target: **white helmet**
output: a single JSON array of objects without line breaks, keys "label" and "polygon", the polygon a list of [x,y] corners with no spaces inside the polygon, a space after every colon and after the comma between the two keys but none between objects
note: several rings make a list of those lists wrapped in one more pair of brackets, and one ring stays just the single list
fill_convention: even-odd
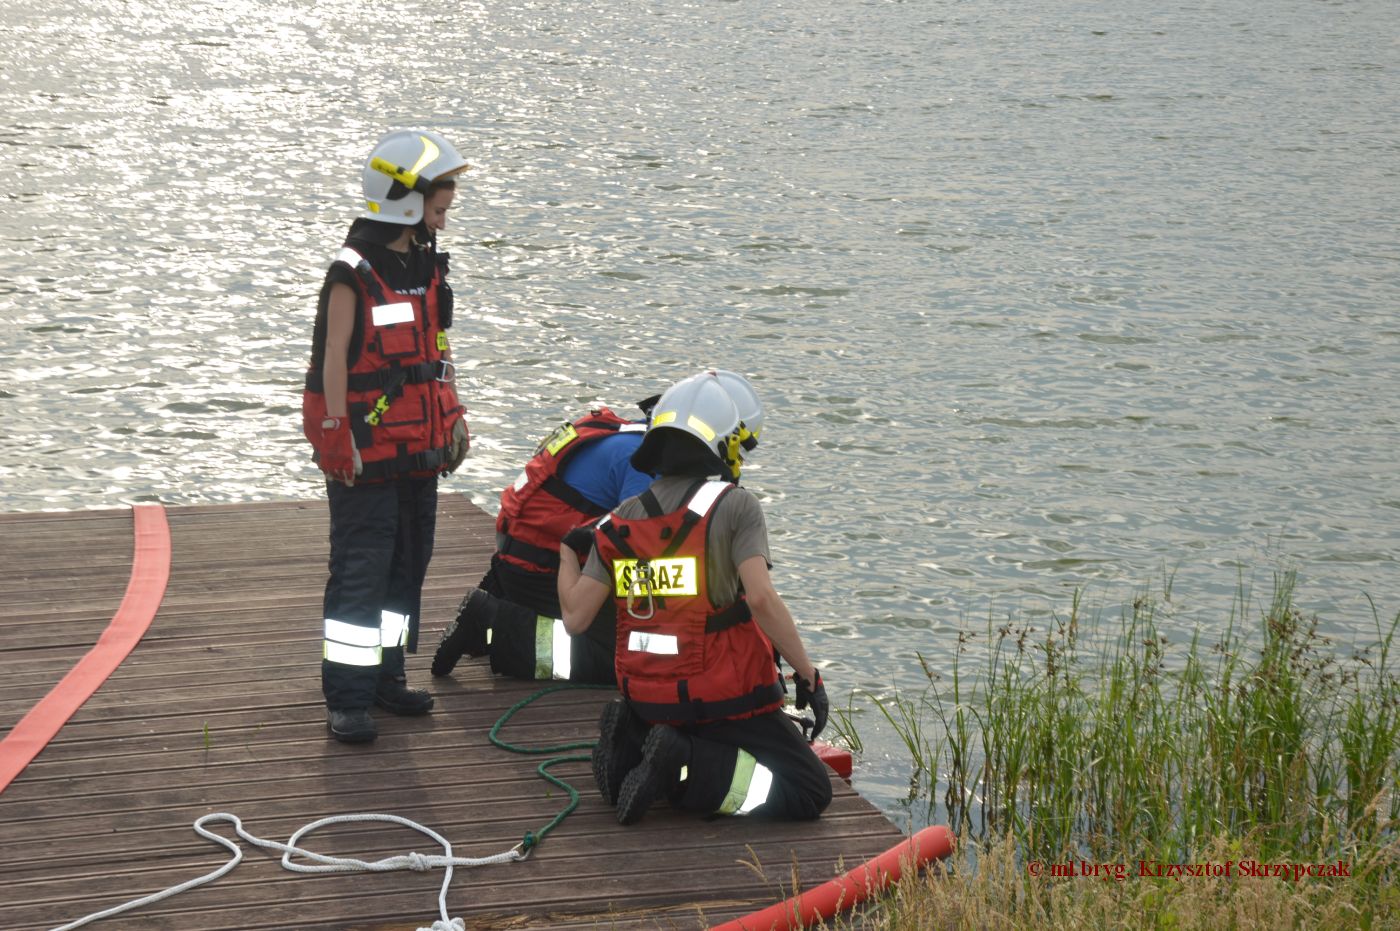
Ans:
[{"label": "white helmet", "polygon": [[443,180],[466,170],[469,166],[453,146],[440,133],[424,130],[396,130],[379,140],[363,166],[362,184],[366,207],[363,218],[401,225],[415,225],[424,219],[424,195],[431,190],[431,182]]},{"label": "white helmet", "polygon": [[750,451],[758,445],[764,414],[763,405],[751,383],[743,376],[732,371],[715,369],[711,371],[718,379],[736,405],[741,419],[740,444],[743,450]]},{"label": "white helmet", "polygon": [[676,383],[663,394],[652,411],[648,428],[642,443],[632,456],[632,463],[638,470],[653,474],[659,471],[662,441],[667,433],[683,432],[700,441],[703,447],[716,457],[716,472],[722,464],[728,466],[732,478],[738,478],[737,452],[741,422],[738,408],[714,372],[703,372]]}]

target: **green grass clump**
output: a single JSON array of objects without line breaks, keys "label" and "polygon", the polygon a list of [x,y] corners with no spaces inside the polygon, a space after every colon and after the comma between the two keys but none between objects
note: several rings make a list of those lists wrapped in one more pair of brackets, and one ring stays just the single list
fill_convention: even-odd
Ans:
[{"label": "green grass clump", "polygon": [[[920,656],[929,685],[923,696],[875,699],[876,707],[912,754],[916,791],[942,800],[951,826],[962,840],[961,859],[938,881],[908,880],[863,927],[1294,927],[1304,920],[1358,927],[1400,927],[1400,791],[1400,683],[1391,665],[1400,615],[1386,626],[1375,612],[1376,642],[1345,657],[1293,603],[1294,575],[1279,576],[1273,597],[1255,625],[1245,624],[1248,597],[1237,598],[1222,634],[1175,645],[1157,629],[1157,602],[1143,595],[1122,611],[1116,630],[1103,637],[1098,618],[1085,619],[1077,595],[1067,617],[1052,616],[1047,628],[988,624],[985,657],[969,675],[966,658],[979,634],[963,631],[946,677]],[[1269,863],[1346,863],[1350,875],[1339,879],[1161,878],[1136,874],[1136,864],[1237,863],[1247,860]],[[1126,863],[1131,874],[1125,882],[1031,875],[1031,864]]]}]

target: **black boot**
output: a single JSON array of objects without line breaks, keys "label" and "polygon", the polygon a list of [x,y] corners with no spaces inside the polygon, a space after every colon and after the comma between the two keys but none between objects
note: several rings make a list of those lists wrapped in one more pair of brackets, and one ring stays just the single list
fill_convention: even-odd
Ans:
[{"label": "black boot", "polygon": [[642,761],[628,773],[619,790],[617,802],[617,819],[620,824],[628,825],[638,822],[659,796],[671,794],[681,781],[681,770],[690,760],[690,739],[669,725],[655,725],[648,734],[644,744]]},{"label": "black boot", "polygon": [[633,713],[624,700],[614,700],[604,707],[599,724],[599,738],[592,751],[592,768],[596,784],[605,802],[610,806],[615,806],[621,786],[627,774],[642,761],[642,751],[647,725]]},{"label": "black boot", "polygon": [[333,738],[340,742],[354,744],[371,742],[377,737],[377,727],[366,709],[328,709],[328,728]]},{"label": "black boot", "polygon": [[394,714],[404,716],[426,715],[434,707],[434,698],[425,690],[411,689],[406,686],[406,678],[402,676],[381,677],[377,685],[374,701],[376,705]]},{"label": "black boot", "polygon": [[479,588],[473,588],[467,592],[460,603],[458,617],[445,629],[431,665],[431,671],[434,676],[445,676],[449,674],[463,655],[474,657],[486,655],[489,651],[487,633],[491,625],[491,595]]}]

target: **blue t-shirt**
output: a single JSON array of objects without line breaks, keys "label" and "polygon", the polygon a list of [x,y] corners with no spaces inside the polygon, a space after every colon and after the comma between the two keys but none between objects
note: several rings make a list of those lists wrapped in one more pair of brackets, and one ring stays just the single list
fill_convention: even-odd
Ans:
[{"label": "blue t-shirt", "polygon": [[611,510],[622,501],[647,489],[653,480],[651,476],[637,470],[631,465],[630,458],[641,442],[644,434],[640,431],[618,433],[593,443],[574,454],[562,471],[561,477],[564,482],[601,507]]}]

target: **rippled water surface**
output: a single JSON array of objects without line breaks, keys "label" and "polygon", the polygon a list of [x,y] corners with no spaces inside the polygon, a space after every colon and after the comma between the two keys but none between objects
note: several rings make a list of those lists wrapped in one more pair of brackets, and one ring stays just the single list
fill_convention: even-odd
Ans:
[{"label": "rippled water surface", "polygon": [[[308,11],[252,1],[59,3],[0,8],[7,61],[0,73],[0,385],[8,452],[0,461],[0,503],[9,511],[318,497],[322,492],[299,431],[299,389],[319,279],[356,209],[360,160],[387,127],[426,124],[451,137],[473,164],[445,236],[461,309],[453,340],[475,437],[474,458],[445,485],[488,507],[550,425],[594,399],[624,406],[707,364],[750,372],[770,408],[763,446],[745,480],[766,499],[779,582],[824,668],[835,698],[922,684],[915,651],[946,669],[956,625],[1067,608],[1075,587],[1112,613],[1142,587],[1171,581],[1173,637],[1222,625],[1241,577],[1265,588],[1274,569],[1298,567],[1302,602],[1343,639],[1374,630],[1367,594],[1385,616],[1400,610],[1400,469],[1397,465],[1400,340],[1400,50],[1391,0],[1212,4],[939,2],[420,3],[404,9],[331,0]],[[907,772],[892,738],[871,727],[857,785],[896,811]]]}]

